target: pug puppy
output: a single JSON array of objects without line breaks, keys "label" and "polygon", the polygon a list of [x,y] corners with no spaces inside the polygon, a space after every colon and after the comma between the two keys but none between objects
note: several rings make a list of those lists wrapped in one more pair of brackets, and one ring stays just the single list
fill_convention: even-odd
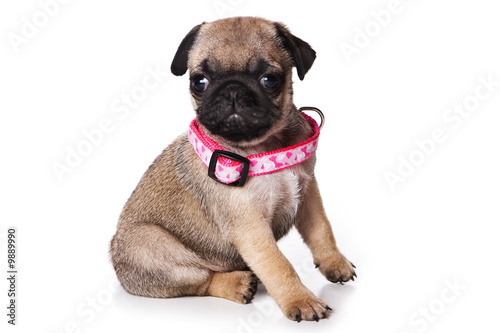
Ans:
[{"label": "pug puppy", "polygon": [[[342,283],[355,279],[355,266],[340,253],[323,206],[314,172],[315,155],[301,163],[277,172],[249,177],[243,187],[227,186],[207,176],[207,167],[197,154],[185,133],[164,150],[148,169],[125,205],[110,247],[111,261],[123,288],[131,294],[159,298],[186,296],[214,296],[245,304],[252,300],[260,280],[288,319],[315,321],[327,317],[331,308],[304,286],[295,270],[277,246],[277,241],[295,227],[311,250],[316,267],[332,283]],[[171,65],[172,74],[180,76],[189,71],[191,97],[198,125],[205,135],[228,151],[244,156],[271,151],[298,144],[313,135],[313,127],[292,103],[292,68],[296,67],[298,76],[301,81],[314,62],[316,55],[310,45],[292,34],[283,24],[253,17],[235,17],[197,25],[182,40]]]}]

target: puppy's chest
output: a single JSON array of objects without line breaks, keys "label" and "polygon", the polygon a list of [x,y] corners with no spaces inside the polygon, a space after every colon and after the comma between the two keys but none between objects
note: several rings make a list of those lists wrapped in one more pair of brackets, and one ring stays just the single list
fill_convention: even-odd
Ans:
[{"label": "puppy's chest", "polygon": [[282,223],[293,223],[300,204],[302,195],[301,190],[309,179],[304,172],[301,166],[291,168],[270,174],[256,177],[252,179],[252,185],[251,189],[253,198],[264,219],[273,224],[273,229],[276,224],[281,224],[277,227],[283,227]]}]

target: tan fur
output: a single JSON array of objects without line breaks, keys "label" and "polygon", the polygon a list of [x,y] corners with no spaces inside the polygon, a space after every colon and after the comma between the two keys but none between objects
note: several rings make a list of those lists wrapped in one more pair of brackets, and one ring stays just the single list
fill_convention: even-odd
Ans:
[{"label": "tan fur", "polygon": [[[293,320],[318,320],[326,317],[330,308],[305,287],[289,262],[275,243],[295,225],[310,248],[321,272],[332,282],[345,282],[355,275],[351,263],[338,251],[331,228],[323,208],[314,173],[315,157],[293,167],[274,173],[250,178],[244,187],[230,187],[218,183],[207,177],[207,170],[183,134],[158,157],[146,172],[124,207],[110,249],[111,259],[122,286],[131,294],[161,298],[194,295],[222,297],[239,303],[248,303],[255,293],[257,276],[286,316]],[[244,156],[289,146],[304,140],[311,135],[311,128],[292,104],[292,56],[278,42],[274,22],[254,18],[234,18],[203,24],[189,54],[188,65],[191,76],[200,70],[200,64],[206,59],[218,63],[223,72],[244,72],[263,58],[284,72],[285,88],[274,100],[282,111],[282,116],[264,137],[238,145],[216,136],[211,137],[228,150]],[[201,100],[193,97],[194,109],[200,107]]]},{"label": "tan fur", "polygon": [[214,274],[207,288],[206,295],[224,298],[239,303],[245,304],[249,303],[255,294],[257,289],[257,285],[258,277],[250,271],[232,271],[234,272],[220,273],[214,273]]},{"label": "tan fur", "polygon": [[200,29],[200,33],[204,38],[196,40],[188,59],[188,66],[192,72],[196,72],[204,59],[208,59],[215,60],[224,69],[238,72],[242,72],[247,70],[249,66],[256,65],[257,62],[262,59],[266,60],[278,68],[293,68],[292,60],[289,55],[281,50],[275,41],[276,36],[276,32],[271,22],[257,18],[247,18],[238,17],[204,24]]}]

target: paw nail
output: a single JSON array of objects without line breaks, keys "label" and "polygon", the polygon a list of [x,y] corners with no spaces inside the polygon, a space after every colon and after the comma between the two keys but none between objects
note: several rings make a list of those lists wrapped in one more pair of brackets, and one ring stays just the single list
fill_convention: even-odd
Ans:
[{"label": "paw nail", "polygon": [[321,264],[315,264],[315,268],[318,268],[320,265]]},{"label": "paw nail", "polygon": [[351,262],[350,262],[353,268],[356,268],[356,266]]},{"label": "paw nail", "polygon": [[301,321],[300,317],[301,316],[297,314],[295,317],[295,321],[300,322]]},{"label": "paw nail", "polygon": [[357,275],[354,271],[353,276],[357,278]]},{"label": "paw nail", "polygon": [[333,309],[331,308],[330,308],[327,304],[326,309],[331,311]]},{"label": "paw nail", "polygon": [[321,318],[324,319],[326,318],[326,313],[324,312],[321,313]]},{"label": "paw nail", "polygon": [[317,323],[319,320],[319,319],[317,315],[313,315],[313,321],[314,319]]},{"label": "paw nail", "polygon": [[245,300],[245,304],[249,304],[251,301],[251,299],[250,299],[245,296],[243,296],[244,300]]}]

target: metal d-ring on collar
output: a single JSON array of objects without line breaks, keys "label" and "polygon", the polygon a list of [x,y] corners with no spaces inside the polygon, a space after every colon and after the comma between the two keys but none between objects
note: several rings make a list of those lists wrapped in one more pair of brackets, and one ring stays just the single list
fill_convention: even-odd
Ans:
[{"label": "metal d-ring on collar", "polygon": [[319,126],[320,130],[321,130],[325,122],[325,117],[321,110],[315,107],[302,107],[298,109],[299,112],[306,111],[313,111],[317,113],[320,117],[321,118],[321,122]]}]

